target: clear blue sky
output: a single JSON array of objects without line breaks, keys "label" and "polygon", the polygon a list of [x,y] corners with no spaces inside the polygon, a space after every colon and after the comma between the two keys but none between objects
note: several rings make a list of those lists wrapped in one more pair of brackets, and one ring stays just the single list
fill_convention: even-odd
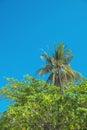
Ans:
[{"label": "clear blue sky", "polygon": [[86,71],[87,73],[87,63],[86,59],[87,53],[87,0],[0,0],[0,86],[1,86],[5,85],[5,81],[3,78],[4,76],[13,77],[21,79],[23,75],[28,74],[34,75],[35,72],[42,64],[40,57],[41,52],[41,48],[42,48],[46,49],[47,45],[51,48],[53,48],[54,41],[55,42],[59,43],[57,42],[63,41],[72,51],[75,56],[71,63],[72,68],[76,70],[81,72],[83,75],[87,76]]}]

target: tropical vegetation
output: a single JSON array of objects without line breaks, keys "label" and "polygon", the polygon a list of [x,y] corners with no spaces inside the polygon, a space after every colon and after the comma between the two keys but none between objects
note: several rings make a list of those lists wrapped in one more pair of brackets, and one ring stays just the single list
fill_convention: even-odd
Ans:
[{"label": "tropical vegetation", "polygon": [[40,75],[49,74],[49,76],[47,80],[47,82],[53,83],[56,86],[60,86],[60,88],[63,94],[64,92],[64,87],[66,87],[68,82],[73,81],[73,82],[77,81],[81,78],[81,74],[80,73],[75,71],[76,70],[71,69],[70,64],[71,59],[73,58],[73,53],[72,55],[71,50],[66,48],[63,43],[59,43],[61,44],[58,44],[58,47],[55,43],[54,49],[55,48],[54,52],[49,55],[48,53],[44,52],[41,56],[41,58],[45,60],[46,61],[45,65],[36,72],[36,73]]},{"label": "tropical vegetation", "polygon": [[5,87],[1,88],[0,92],[1,96],[3,93],[5,97],[11,100],[11,103],[7,110],[1,114],[0,123],[0,130],[87,130],[87,80],[84,80],[84,82],[81,82],[76,85],[71,83],[68,84],[67,88],[65,88],[65,93],[63,96],[59,88],[53,85],[46,84],[46,82],[44,81],[38,80],[34,78],[27,75],[25,77],[23,81],[21,81],[13,79],[8,79],[8,83]]},{"label": "tropical vegetation", "polygon": [[4,87],[0,88],[0,101],[4,98],[8,99],[10,105],[8,107],[6,111],[0,113],[0,130],[87,130],[87,79],[83,78],[80,73],[70,68],[70,62],[73,57],[73,56],[70,49],[65,48],[63,43],[60,43],[57,47],[55,44],[55,48],[54,52],[49,55],[48,53],[44,52],[41,56],[42,59],[45,59],[46,62],[44,66],[37,71],[36,73],[40,75],[49,74],[47,81],[41,80],[36,79],[36,78],[29,75],[24,76],[23,80],[20,81],[20,80],[12,78],[6,78],[7,82],[7,83]]}]

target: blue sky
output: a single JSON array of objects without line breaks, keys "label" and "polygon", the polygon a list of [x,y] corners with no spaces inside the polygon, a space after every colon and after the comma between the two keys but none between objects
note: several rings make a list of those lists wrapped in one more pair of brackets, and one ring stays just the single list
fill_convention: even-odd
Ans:
[{"label": "blue sky", "polygon": [[72,51],[75,57],[74,58],[71,63],[72,68],[76,70],[81,72],[84,76],[87,76],[86,72],[87,70],[87,63],[86,59],[87,49],[87,0],[0,0],[0,87],[4,85],[5,85],[5,81],[3,77],[5,76],[17,78],[21,79],[25,74],[29,74],[33,76],[35,72],[43,63],[40,58],[40,54],[42,53],[41,48],[43,48],[47,50],[47,46],[48,46],[53,49],[54,42],[58,43],[59,42],[64,42]]}]

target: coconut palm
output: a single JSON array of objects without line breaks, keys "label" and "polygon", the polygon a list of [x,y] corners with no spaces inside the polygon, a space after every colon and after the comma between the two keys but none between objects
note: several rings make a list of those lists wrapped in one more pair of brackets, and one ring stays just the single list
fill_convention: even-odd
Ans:
[{"label": "coconut palm", "polygon": [[41,58],[45,60],[46,62],[46,64],[36,72],[36,73],[40,75],[49,74],[49,76],[47,80],[47,82],[52,83],[56,86],[60,86],[60,88],[63,94],[64,92],[64,88],[70,80],[71,81],[76,81],[80,79],[81,77],[80,73],[77,72],[72,69],[71,70],[70,63],[71,59],[73,58],[73,54],[72,54],[70,49],[65,48],[64,44],[62,43],[60,43],[57,47],[55,44],[55,48],[54,53],[51,54],[51,56],[45,52],[41,55]]}]

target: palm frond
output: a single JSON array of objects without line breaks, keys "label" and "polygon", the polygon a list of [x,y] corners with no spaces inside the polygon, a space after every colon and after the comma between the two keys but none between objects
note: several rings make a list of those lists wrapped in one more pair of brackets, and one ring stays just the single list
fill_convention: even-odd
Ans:
[{"label": "palm frond", "polygon": [[47,74],[52,71],[52,66],[48,65],[45,65],[45,66],[39,69],[36,73],[36,74],[41,75]]},{"label": "palm frond", "polygon": [[51,73],[48,78],[47,81],[49,83],[55,82],[53,80],[53,78],[54,74],[52,73]]},{"label": "palm frond", "polygon": [[83,79],[83,75],[81,73],[74,71],[74,80],[77,81]]},{"label": "palm frond", "polygon": [[43,53],[41,56],[41,58],[45,60],[47,63],[51,64],[52,62],[51,63],[51,58],[47,53]]},{"label": "palm frond", "polygon": [[69,54],[71,55],[66,55],[64,61],[65,64],[68,65],[74,56],[73,54]]},{"label": "palm frond", "polygon": [[54,55],[55,60],[61,60],[59,59],[63,58],[63,56],[64,44],[62,43],[60,43],[56,49]]},{"label": "palm frond", "polygon": [[68,66],[63,66],[67,73],[66,72],[67,78],[69,81],[77,81],[81,79],[82,77],[82,75],[78,72],[77,72],[74,70],[69,67],[71,66],[66,65]]}]

